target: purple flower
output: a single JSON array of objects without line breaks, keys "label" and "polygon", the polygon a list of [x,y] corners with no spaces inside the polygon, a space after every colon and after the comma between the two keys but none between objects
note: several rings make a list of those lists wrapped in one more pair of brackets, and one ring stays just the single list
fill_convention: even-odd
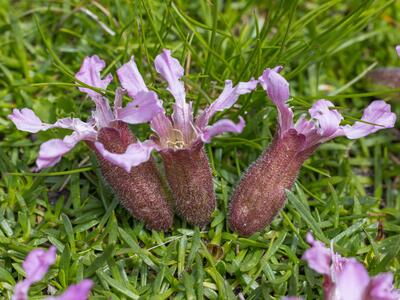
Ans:
[{"label": "purple flower", "polygon": [[[151,128],[158,135],[154,138],[155,148],[159,151],[189,149],[195,144],[199,142],[209,143],[214,136],[219,135],[225,132],[232,132],[239,133],[243,130],[245,123],[241,116],[239,122],[235,124],[233,121],[226,119],[221,120],[212,125],[209,125],[210,119],[214,116],[216,112],[224,110],[234,105],[240,95],[249,93],[257,87],[257,80],[252,80],[248,82],[240,82],[235,87],[229,79],[225,83],[225,87],[220,96],[198,116],[194,117],[191,102],[187,103],[185,99],[186,95],[183,82],[181,81],[184,71],[178,60],[172,57],[169,50],[163,50],[163,52],[155,58],[154,64],[157,71],[168,84],[168,90],[175,99],[172,116],[168,117],[162,107],[151,121]],[[133,57],[131,61],[123,65],[117,72],[121,84],[131,97],[138,95],[149,95],[160,103],[156,94],[148,89],[143,79],[138,70]],[[130,157],[123,155],[115,156],[109,160],[122,167],[129,163]],[[99,151],[104,155],[107,151],[98,146]]]},{"label": "purple flower", "polygon": [[[80,90],[88,95],[95,104],[96,108],[91,117],[86,123],[76,118],[63,118],[52,124],[43,123],[35,114],[32,110],[26,108],[20,109],[14,109],[12,114],[8,116],[14,123],[19,130],[35,133],[53,128],[62,128],[72,130],[72,134],[67,136],[62,139],[53,139],[46,142],[41,145],[38,157],[36,162],[38,170],[48,167],[53,166],[60,161],[62,156],[71,150],[78,142],[83,140],[91,143],[95,142],[101,149],[101,143],[97,141],[99,131],[103,128],[111,127],[117,121],[123,121],[130,124],[136,124],[150,121],[154,115],[162,111],[161,103],[152,92],[144,93],[132,96],[133,100],[126,107],[122,107],[123,90],[117,88],[113,111],[106,98],[101,94],[89,88],[83,87],[79,87]],[[85,58],[80,70],[75,76],[78,80],[92,87],[100,89],[105,89],[113,78],[109,73],[102,81],[100,74],[101,70],[105,67],[105,63],[97,55]],[[126,156],[128,156],[130,162],[129,167],[136,166],[143,162],[148,160],[151,152],[154,146],[152,142],[148,141],[143,143],[138,142],[132,145],[128,148]]]},{"label": "purple flower", "polygon": [[[238,124],[225,118],[210,125],[210,120],[218,111],[222,111],[234,105],[240,95],[249,93],[256,88],[257,81],[241,82],[234,86],[228,79],[220,96],[198,116],[194,116],[191,102],[186,102],[186,94],[183,81],[184,70],[177,59],[173,58],[169,50],[163,50],[155,59],[154,65],[156,70],[167,83],[167,88],[175,100],[172,115],[168,117],[164,109],[160,110],[151,121],[151,127],[156,136],[152,137],[152,142],[148,141],[160,154],[164,164],[166,176],[174,198],[176,211],[190,223],[202,226],[206,224],[215,208],[215,199],[212,176],[207,156],[203,148],[204,143],[209,143],[214,136],[227,132],[233,132],[240,133],[244,126],[244,120],[240,116]],[[154,92],[149,91],[132,57],[130,62],[122,66],[117,72],[121,84],[130,96],[146,94],[158,99]],[[129,151],[119,154],[111,153],[96,143],[97,150],[105,157],[117,165],[128,169],[134,157],[129,155]]]},{"label": "purple flower", "polygon": [[270,146],[247,171],[236,188],[231,201],[229,219],[231,228],[243,235],[250,235],[265,228],[273,219],[284,205],[286,198],[285,191],[291,188],[303,163],[321,144],[339,136],[345,136],[351,139],[360,138],[382,129],[394,127],[396,119],[395,114],[391,112],[390,105],[381,100],[373,101],[365,110],[361,120],[356,122],[352,125],[340,125],[343,117],[334,107],[333,103],[327,100],[319,100],[309,109],[310,119],[302,115],[295,124],[293,117],[293,112],[287,103],[290,95],[288,83],[284,77],[279,74],[281,67],[271,69],[267,68],[259,78],[259,82],[266,92],[268,96],[278,109],[278,122],[279,128]]},{"label": "purple flower", "polygon": [[26,274],[26,279],[18,283],[15,288],[12,300],[23,300],[28,298],[28,291],[31,285],[43,279],[49,268],[55,262],[56,258],[56,247],[51,247],[47,252],[41,249],[36,249],[30,252],[26,258],[23,263],[23,268]]},{"label": "purple flower", "polygon": [[305,139],[303,146],[301,150],[309,149],[316,145],[324,143],[338,136],[345,136],[350,139],[354,139],[364,137],[381,129],[390,128],[394,126],[396,119],[396,115],[391,112],[390,105],[381,100],[373,101],[365,110],[361,120],[356,122],[352,125],[341,126],[340,124],[343,119],[342,115],[335,109],[333,103],[327,100],[320,100],[316,101],[309,111],[312,120],[307,120],[303,115],[294,125],[292,109],[286,103],[289,98],[289,85],[285,79],[279,73],[277,68],[272,70],[267,68],[259,79],[259,82],[266,91],[268,96],[277,107],[279,115],[279,134],[282,138],[290,129],[295,129],[297,133],[304,135]]},{"label": "purple flower", "polygon": [[[53,245],[47,252],[41,249],[36,249],[31,251],[23,262],[23,268],[26,274],[26,278],[15,286],[14,292],[12,300],[28,300],[28,291],[31,285],[42,280],[45,275],[48,271],[50,266],[55,263],[56,257],[56,249]],[[93,283],[90,279],[85,279],[78,284],[70,286],[65,293],[57,297],[49,297],[45,300],[86,300],[90,292]]]},{"label": "purple flower", "polygon": [[364,266],[353,258],[344,258],[337,254],[331,249],[326,248],[320,241],[315,241],[311,233],[307,233],[307,241],[312,247],[305,251],[303,258],[308,264],[310,268],[324,276],[324,300],[396,300],[400,299],[400,291],[393,288],[393,275],[390,273],[382,273],[374,277],[369,277],[368,273]]},{"label": "purple flower", "polygon": [[[79,82],[94,88],[80,87],[80,91],[85,92],[95,104],[95,109],[92,113],[92,117],[86,122],[77,119],[67,118],[62,119],[53,124],[45,124],[36,116],[32,110],[25,108],[21,110],[15,109],[9,117],[15,124],[18,129],[34,133],[56,127],[73,130],[72,134],[60,139],[52,139],[42,144],[36,162],[38,170],[52,166],[59,162],[62,156],[68,152],[80,141],[84,141],[95,152],[102,174],[121,202],[132,215],[141,220],[151,229],[168,229],[173,223],[173,214],[171,206],[168,202],[160,175],[151,157],[151,151],[159,146],[150,139],[142,143],[131,132],[128,125],[149,122],[154,116],[163,111],[162,104],[155,93],[147,89],[141,77],[129,77],[123,76],[127,71],[139,74],[133,61],[121,67],[117,72],[122,84],[130,87],[127,91],[120,88],[116,90],[113,108],[112,110],[106,98],[100,93],[99,89],[105,89],[113,78],[110,74],[101,80],[100,71],[105,68],[105,63],[97,55],[85,58],[76,78]],[[123,96],[127,93],[132,100],[124,108],[122,104]]]},{"label": "purple flower", "polygon": [[396,51],[398,56],[400,57],[400,45],[396,46]]}]

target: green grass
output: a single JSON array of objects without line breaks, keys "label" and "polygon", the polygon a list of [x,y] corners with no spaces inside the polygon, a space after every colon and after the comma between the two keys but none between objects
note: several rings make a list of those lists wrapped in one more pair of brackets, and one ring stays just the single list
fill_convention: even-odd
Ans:
[{"label": "green grass", "polygon": [[[0,5],[0,171],[0,298],[10,299],[15,282],[24,278],[21,263],[28,252],[38,246],[47,248],[51,243],[59,249],[57,262],[44,280],[31,289],[31,295],[46,295],[49,285],[60,291],[86,277],[93,279],[95,284],[91,299],[237,299],[239,292],[247,299],[277,299],[286,294],[302,295],[306,299],[320,299],[322,278],[307,268],[301,257],[307,246],[303,236],[311,229],[325,242],[333,240],[337,251],[346,256],[353,256],[364,263],[371,274],[393,271],[398,288],[400,280],[400,137],[398,129],[387,130],[356,141],[339,138],[322,146],[305,164],[285,208],[266,230],[249,238],[239,237],[228,229],[226,215],[230,194],[240,175],[270,141],[276,127],[276,111],[261,89],[240,98],[237,108],[224,113],[234,118],[244,114],[248,125],[242,134],[216,138],[207,148],[214,172],[218,206],[211,224],[203,229],[191,227],[176,217],[172,232],[165,233],[147,230],[124,210],[103,183],[93,157],[83,143],[56,166],[39,174],[31,173],[40,143],[51,138],[64,136],[64,131],[57,130],[31,135],[17,131],[7,117],[13,107],[30,107],[43,119],[50,122],[62,116],[88,117],[93,104],[78,91],[71,76],[78,70],[84,56],[97,54],[108,63],[106,72],[113,72],[134,53],[147,84],[158,92],[169,106],[174,101],[156,75],[152,62],[162,48],[169,48],[185,67],[188,96],[197,109],[211,102],[222,89],[224,80],[231,79],[235,82],[259,76],[266,66],[285,65],[283,74],[291,82],[295,113],[303,113],[317,98],[331,98],[349,120],[360,117],[362,108],[377,97],[391,102],[394,112],[400,115],[399,91],[373,87],[363,77],[373,66],[400,66],[393,46],[400,43],[399,3],[392,1],[301,1],[291,0],[185,1],[127,0],[81,1],[1,1]],[[149,134],[148,126],[135,126],[134,131],[141,138]],[[329,85],[328,92],[318,88],[321,84]],[[109,91],[116,87],[114,79]]]}]

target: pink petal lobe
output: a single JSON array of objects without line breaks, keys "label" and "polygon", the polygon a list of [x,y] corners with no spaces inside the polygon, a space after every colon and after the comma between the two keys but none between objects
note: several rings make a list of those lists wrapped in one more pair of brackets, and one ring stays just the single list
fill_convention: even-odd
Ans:
[{"label": "pink petal lobe", "polygon": [[93,281],[89,279],[85,279],[83,280],[77,284],[69,286],[68,288],[62,295],[53,297],[47,297],[46,300],[87,300],[89,296],[91,289],[93,285]]},{"label": "pink petal lobe", "polygon": [[232,85],[232,81],[228,80],[225,81],[225,85],[224,89],[220,95],[209,107],[205,109],[196,122],[196,125],[200,128],[207,126],[209,120],[216,112],[225,110],[225,109],[229,108],[235,104],[238,99],[240,95],[247,94],[251,92],[256,88],[258,81],[253,79],[248,82],[240,82],[235,86]]},{"label": "pink petal lobe", "polygon": [[[76,73],[75,78],[84,83],[90,86],[102,89],[106,89],[108,85],[112,80],[112,75],[108,74],[102,81],[100,72],[105,68],[105,62],[96,55],[85,58],[78,73]],[[100,95],[100,94],[96,92],[89,88],[79,87],[79,90],[87,94],[91,97],[96,97]]]},{"label": "pink petal lobe", "polygon": [[33,283],[26,279],[22,281],[17,283],[14,289],[12,297],[12,300],[28,300],[28,293],[30,286]]},{"label": "pink petal lobe", "polygon": [[63,140],[59,139],[52,139],[42,144],[39,151],[38,157],[36,161],[37,166],[37,170],[53,166],[59,162],[63,156],[74,148],[79,141],[86,140],[95,141],[97,133],[90,131],[75,131],[70,135],[66,136]]},{"label": "pink petal lobe", "polygon": [[342,270],[336,274],[336,295],[339,295],[339,299],[354,300],[364,300],[367,292],[367,288],[369,284],[370,279],[367,271],[363,265],[354,259],[348,259],[344,265]]},{"label": "pink petal lobe", "polygon": [[146,141],[142,143],[138,142],[129,145],[124,153],[120,154],[111,152],[105,149],[104,145],[99,142],[95,142],[95,146],[99,152],[105,159],[118,166],[122,168],[127,172],[130,172],[131,168],[140,165],[140,164],[149,160],[151,155],[152,150],[156,148],[156,145],[151,141]]},{"label": "pink petal lobe", "polygon": [[382,129],[390,128],[394,127],[396,120],[396,116],[391,110],[391,106],[382,100],[375,100],[365,109],[361,120],[373,124],[369,124],[357,121],[352,126],[348,125],[343,127],[344,134],[350,139],[355,139],[363,137]]},{"label": "pink petal lobe", "polygon": [[129,103],[125,108],[121,108],[116,111],[116,115],[118,119],[130,124],[138,124],[147,122],[151,121],[153,117],[159,113],[164,111],[161,102],[158,98],[157,94],[151,91],[141,91],[136,93],[133,101]]},{"label": "pink petal lobe", "polygon": [[133,99],[137,93],[142,92],[147,92],[148,89],[138,69],[133,56],[132,56],[130,62],[126,63],[116,71],[120,82],[122,86],[128,93],[128,95]]},{"label": "pink petal lobe", "polygon": [[34,133],[45,130],[49,129],[51,125],[50,124],[46,124],[41,121],[33,111],[27,108],[24,108],[20,110],[18,109],[13,109],[13,113],[8,116],[8,117],[16,126],[19,130]]},{"label": "pink petal lobe", "polygon": [[168,83],[168,91],[172,94],[175,99],[175,103],[173,107],[173,111],[172,118],[174,123],[174,127],[181,132],[185,143],[190,143],[193,130],[193,112],[191,103],[186,103],[185,99],[186,95],[183,81],[182,83],[181,78],[184,74],[184,70],[179,61],[171,56],[170,50],[164,49],[162,53],[157,56],[154,63],[157,71]]},{"label": "pink petal lobe", "polygon": [[261,85],[266,92],[268,96],[271,100],[277,107],[279,115],[279,121],[281,135],[282,134],[293,126],[293,112],[286,103],[290,96],[289,85],[285,78],[278,73],[281,69],[281,67],[277,67],[273,69],[267,68],[259,78],[258,80]]},{"label": "pink petal lobe", "polygon": [[322,138],[332,138],[336,136],[340,131],[341,133],[340,123],[343,118],[337,110],[333,109],[331,111],[330,107],[334,107],[333,103],[327,100],[317,100],[313,105],[309,112],[312,118],[317,120],[319,128],[318,132]]},{"label": "pink petal lobe", "polygon": [[170,50],[164,49],[163,52],[156,57],[154,62],[157,72],[167,81],[168,85],[168,89],[175,99],[178,107],[183,108],[183,104],[185,103],[185,98],[186,96],[184,88],[184,83],[180,79],[184,74],[184,70],[177,59],[173,58],[171,54]]},{"label": "pink petal lobe", "polygon": [[369,289],[369,295],[370,299],[379,300],[400,300],[400,291],[395,289],[393,285],[393,273],[381,273],[371,279]]},{"label": "pink petal lobe", "polygon": [[41,249],[35,249],[30,252],[25,259],[22,265],[24,270],[26,274],[26,279],[18,283],[15,287],[13,295],[12,300],[28,300],[28,291],[31,285],[43,279],[52,264],[54,264],[56,260],[56,249],[53,245],[48,251]]},{"label": "pink petal lobe", "polygon": [[212,142],[211,141],[212,137],[219,135],[226,132],[241,133],[245,125],[245,122],[243,118],[239,116],[240,120],[236,125],[233,121],[227,119],[223,119],[218,121],[212,125],[211,126],[207,126],[202,132],[200,136],[202,141],[206,143]]},{"label": "pink petal lobe", "polygon": [[56,249],[53,245],[48,251],[41,249],[36,249],[30,252],[26,258],[23,263],[23,267],[26,273],[26,278],[33,282],[37,282],[41,280],[45,275],[47,273],[50,266],[55,263],[56,257]]},{"label": "pink petal lobe", "polygon": [[330,275],[330,269],[332,261],[331,257],[331,253],[330,249],[326,248],[322,242],[314,240],[313,236],[309,232],[306,238],[308,243],[312,246],[304,252],[302,259],[306,261],[311,269],[321,274]]}]

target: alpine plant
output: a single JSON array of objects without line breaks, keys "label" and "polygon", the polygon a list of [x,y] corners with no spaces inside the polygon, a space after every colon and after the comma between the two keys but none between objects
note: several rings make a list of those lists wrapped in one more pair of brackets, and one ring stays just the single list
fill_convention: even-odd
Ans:
[{"label": "alpine plant", "polygon": [[[110,73],[102,80],[100,73],[105,67],[105,62],[96,56],[86,57],[79,71],[75,77],[81,83],[94,88],[84,87],[78,88],[81,92],[86,93],[95,104],[95,108],[90,119],[86,123],[76,118],[63,118],[52,124],[43,123],[29,108],[15,109],[9,117],[19,130],[35,133],[53,128],[60,128],[72,130],[72,134],[60,139],[51,139],[41,145],[36,163],[36,171],[53,166],[58,163],[65,154],[75,147],[78,142],[83,141],[95,152],[102,174],[125,208],[135,217],[141,220],[151,229],[168,229],[173,223],[173,213],[167,198],[162,180],[155,164],[151,156],[151,151],[155,146],[152,141],[141,142],[137,140],[127,125],[148,122],[157,114],[162,111],[162,105],[154,92],[129,88],[128,94],[133,100],[123,107],[122,100],[126,91],[120,88],[116,90],[113,110],[106,99],[97,89],[106,89],[113,77]],[[114,155],[124,153],[124,159],[129,160],[129,167],[123,162],[114,165]],[[124,73],[125,66],[117,71],[118,74]]]},{"label": "alpine plant", "polygon": [[[25,272],[25,279],[17,283],[14,289],[12,300],[28,300],[28,292],[31,285],[42,280],[48,271],[51,265],[55,264],[56,258],[56,249],[53,245],[48,251],[41,249],[35,249],[30,252],[25,259],[22,266]],[[51,296],[44,299],[46,300],[87,300],[89,296],[93,283],[91,279],[84,279],[77,284],[69,286],[67,290],[62,294],[58,296]]]},{"label": "alpine plant", "polygon": [[[168,84],[168,90],[175,100],[172,115],[167,117],[165,110],[161,108],[151,121],[151,128],[155,134],[149,141],[145,141],[142,145],[151,145],[161,156],[164,166],[166,177],[172,192],[177,213],[190,223],[201,226],[207,224],[216,205],[212,178],[212,174],[204,147],[204,143],[209,143],[214,136],[227,132],[241,133],[245,123],[241,116],[238,123],[225,119],[220,120],[212,125],[208,125],[215,113],[231,107],[237,100],[240,95],[249,93],[256,88],[257,81],[241,82],[234,86],[230,80],[225,81],[225,86],[219,97],[198,116],[193,116],[192,102],[187,103],[184,85],[181,79],[184,74],[184,70],[177,59],[172,57],[169,50],[164,50],[155,59],[155,69]],[[156,97],[154,93],[149,91],[133,59],[117,71],[122,87],[131,95],[150,93]],[[129,169],[135,162],[128,152],[121,154],[110,153],[100,145],[99,149],[103,155],[119,166]]]},{"label": "alpine plant", "polygon": [[339,125],[344,118],[334,107],[333,103],[327,100],[319,100],[309,109],[310,119],[302,115],[295,124],[293,118],[293,112],[287,103],[290,95],[288,82],[279,73],[282,67],[277,67],[273,69],[267,68],[258,80],[268,96],[278,109],[278,130],[271,144],[245,173],[235,190],[231,200],[229,216],[231,228],[242,235],[248,236],[266,227],[273,219],[284,205],[286,197],[285,190],[291,188],[304,161],[322,144],[338,136],[345,136],[350,139],[357,139],[385,128],[390,128],[394,126],[397,117],[391,111],[390,105],[381,100],[373,101],[364,111],[361,121],[357,121],[352,125]]}]

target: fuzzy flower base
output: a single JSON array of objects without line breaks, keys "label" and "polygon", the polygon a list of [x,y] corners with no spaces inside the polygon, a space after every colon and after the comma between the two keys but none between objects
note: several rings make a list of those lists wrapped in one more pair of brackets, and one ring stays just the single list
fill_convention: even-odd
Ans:
[{"label": "fuzzy flower base", "polygon": [[[89,144],[95,151],[100,167],[103,176],[119,199],[122,204],[134,217],[143,221],[148,228],[158,230],[165,230],[171,227],[173,220],[173,213],[168,201],[159,173],[152,158],[136,167],[132,167],[129,173],[122,168],[105,159],[94,146]],[[98,139],[104,146],[106,150],[112,153],[124,153],[130,144],[137,142],[126,123],[114,121],[109,128],[102,128],[99,133]]]},{"label": "fuzzy flower base", "polygon": [[285,203],[285,190],[291,188],[304,161],[316,148],[307,149],[306,151],[298,152],[305,140],[304,135],[299,134],[294,130],[290,130],[281,138],[276,137],[270,146],[248,170],[237,187],[232,198],[230,210],[230,225],[233,230],[245,236],[261,230],[271,222]]},{"label": "fuzzy flower base", "polygon": [[160,152],[163,159],[167,178],[172,190],[175,201],[176,211],[190,223],[196,225],[202,226],[208,223],[212,213],[215,209],[216,203],[213,186],[212,175],[209,165],[208,159],[202,142],[198,142],[188,149],[176,150],[167,150]]}]

